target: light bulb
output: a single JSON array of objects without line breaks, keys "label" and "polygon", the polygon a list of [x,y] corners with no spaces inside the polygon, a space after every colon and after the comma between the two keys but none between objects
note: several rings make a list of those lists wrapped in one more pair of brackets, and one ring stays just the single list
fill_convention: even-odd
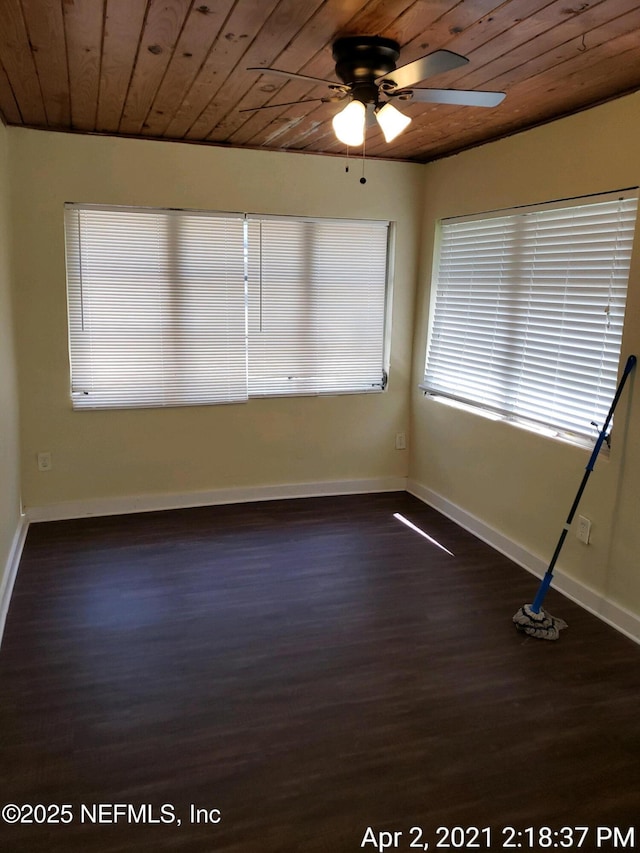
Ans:
[{"label": "light bulb", "polygon": [[391,103],[387,102],[381,107],[376,110],[375,115],[384,135],[386,142],[392,142],[410,123],[412,119],[405,115],[395,108]]},{"label": "light bulb", "polygon": [[345,108],[333,117],[332,124],[337,138],[346,145],[351,146],[358,146],[362,145],[364,141],[365,125],[365,115],[366,111],[363,103],[357,100],[352,100]]}]

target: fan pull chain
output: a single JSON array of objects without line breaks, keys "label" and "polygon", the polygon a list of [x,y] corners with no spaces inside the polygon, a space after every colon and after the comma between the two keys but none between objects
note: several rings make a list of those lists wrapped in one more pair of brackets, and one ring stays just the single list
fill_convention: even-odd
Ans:
[{"label": "fan pull chain", "polygon": [[362,162],[362,175],[360,179],[360,184],[366,184],[365,170],[366,150],[366,133],[363,141]]}]

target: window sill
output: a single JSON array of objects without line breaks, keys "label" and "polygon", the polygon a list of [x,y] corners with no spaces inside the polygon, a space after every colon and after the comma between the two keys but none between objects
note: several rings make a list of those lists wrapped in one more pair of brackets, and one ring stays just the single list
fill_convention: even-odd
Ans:
[{"label": "window sill", "polygon": [[[587,450],[592,451],[598,436],[594,435],[593,439],[583,436],[579,436],[566,432],[521,420],[513,416],[506,415],[458,401],[448,397],[427,391],[423,386],[418,386],[424,395],[434,402],[440,404],[491,420],[506,423],[525,431],[547,438]],[[608,445],[604,442],[599,455],[605,458],[609,458],[610,452]]]}]

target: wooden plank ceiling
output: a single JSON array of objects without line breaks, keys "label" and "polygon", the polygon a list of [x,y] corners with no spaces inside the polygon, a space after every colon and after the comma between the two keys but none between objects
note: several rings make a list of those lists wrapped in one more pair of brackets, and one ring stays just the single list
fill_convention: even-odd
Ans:
[{"label": "wooden plank ceiling", "polygon": [[442,47],[469,57],[466,66],[429,78],[424,87],[503,90],[508,97],[495,109],[412,103],[399,105],[414,121],[391,145],[385,142],[376,124],[367,131],[366,156],[425,162],[556,118],[640,89],[640,0],[409,0],[0,0],[0,110],[6,124],[45,129],[136,136],[243,147],[342,154],[345,147],[334,138],[330,119],[343,105],[332,103],[305,103],[254,112],[240,111],[266,104],[328,95],[327,87],[245,70],[250,66],[268,66],[336,81],[331,45],[337,36],[377,35],[395,39],[401,46],[400,66]]}]

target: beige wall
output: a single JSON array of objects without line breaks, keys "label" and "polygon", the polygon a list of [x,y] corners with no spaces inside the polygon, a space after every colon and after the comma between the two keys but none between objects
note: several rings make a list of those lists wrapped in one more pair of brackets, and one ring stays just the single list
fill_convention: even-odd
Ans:
[{"label": "beige wall", "polygon": [[[27,507],[46,507],[64,502],[203,491],[231,488],[407,476],[474,516],[546,562],[552,552],[589,455],[587,451],[427,400],[417,388],[423,370],[435,222],[442,217],[609,190],[640,184],[640,95],[635,95],[546,126],[427,166],[369,162],[367,186],[359,185],[357,169],[346,175],[340,159],[46,133],[8,129],[12,169],[13,276],[15,281],[20,392],[23,496]],[[260,400],[241,405],[153,410],[73,413],[69,396],[62,208],[65,201],[192,207],[274,213],[392,219],[398,223],[390,386],[383,395]],[[559,565],[562,571],[640,615],[640,526],[637,520],[640,503],[640,393],[635,376],[619,407],[612,456],[600,458],[579,510],[593,520],[591,546],[569,537]],[[623,354],[640,351],[640,251],[636,251],[631,277]],[[11,444],[3,459],[11,484],[4,495],[16,518],[15,427],[10,426]],[[11,358],[1,393],[9,396],[10,424],[15,424]],[[39,474],[35,456],[40,449],[52,452],[53,471]],[[410,453],[394,450],[394,436],[410,425]],[[6,223],[0,227],[0,269],[6,291]],[[10,349],[10,335],[0,345]],[[421,242],[420,271],[416,261]]]},{"label": "beige wall", "polygon": [[16,368],[12,319],[10,253],[9,185],[8,140],[9,132],[0,121],[0,591],[2,587],[2,576],[8,561],[20,519],[18,410]]},{"label": "beige wall", "polygon": [[[416,312],[412,390],[412,479],[463,509],[548,563],[590,455],[587,451],[427,399],[417,388],[423,374],[430,294],[430,279],[436,223],[440,218],[636,186],[640,183],[640,95],[634,95],[560,121],[426,166],[425,174],[423,254]],[[634,613],[640,613],[640,521],[640,376],[635,375],[618,408],[611,457],[599,459],[580,506],[580,513],[592,519],[592,544],[585,546],[569,535],[558,568]],[[640,356],[640,237],[636,237],[623,346],[624,357],[633,352]]]},{"label": "beige wall", "polygon": [[[422,166],[371,161],[367,166],[367,185],[359,184],[359,169],[345,173],[343,159],[236,150],[190,145],[57,134],[11,128],[10,132],[14,187],[12,211],[15,227],[15,267],[22,418],[22,467],[23,499],[26,507],[44,507],[62,502],[203,491],[230,488],[381,478],[405,477],[408,469],[408,452],[395,450],[395,433],[408,430],[412,329],[420,219]],[[70,403],[62,206],[66,201],[197,208],[302,215],[389,219],[397,222],[390,384],[384,394],[307,398],[253,400],[245,404],[161,410],[73,412]],[[37,472],[36,452],[50,451],[53,465],[51,472]]]}]

